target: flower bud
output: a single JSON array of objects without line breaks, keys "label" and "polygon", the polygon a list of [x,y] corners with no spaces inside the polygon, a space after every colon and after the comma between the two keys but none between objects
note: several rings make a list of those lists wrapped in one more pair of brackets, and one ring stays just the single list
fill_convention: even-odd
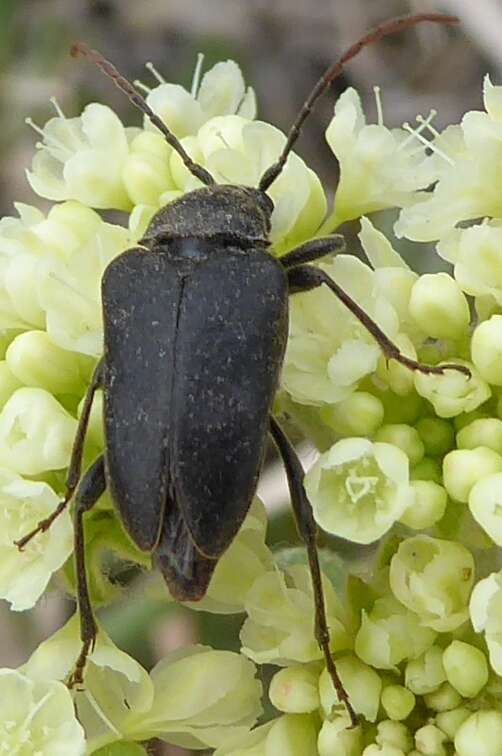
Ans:
[{"label": "flower bud", "polygon": [[[389,360],[382,354],[379,361],[377,369],[377,375],[389,388],[394,394],[400,397],[408,396],[414,392],[414,380],[413,371],[395,360]],[[401,332],[394,337],[393,341],[403,355],[414,360],[417,360],[417,353],[413,343],[408,335]]]},{"label": "flower bud", "polygon": [[416,423],[416,428],[424,445],[425,453],[430,456],[442,456],[452,449],[454,445],[454,429],[448,421],[435,417],[433,418],[422,418]]},{"label": "flower bud", "polygon": [[420,530],[427,529],[431,527],[442,518],[445,512],[447,503],[447,495],[445,489],[433,481],[423,480],[414,480],[410,484],[415,493],[415,500],[404,512],[399,521],[405,525],[415,530]]},{"label": "flower bud", "polygon": [[480,374],[485,380],[493,385],[502,386],[502,315],[491,315],[489,319],[479,324],[472,335],[471,344],[471,348],[472,360]]},{"label": "flower bud", "polygon": [[384,415],[384,409],[380,400],[371,393],[360,391],[356,391],[345,399],[335,404],[323,406],[320,411],[321,419],[342,436],[351,436],[372,437],[383,421]]},{"label": "flower bud", "polygon": [[27,386],[40,387],[54,394],[73,393],[77,394],[84,392],[84,386],[78,360],[74,354],[55,345],[45,331],[27,331],[14,339],[7,350],[6,357],[7,364],[14,375]]},{"label": "flower bud", "polygon": [[420,616],[423,624],[440,632],[447,632],[455,629],[465,622],[468,616],[467,605],[474,578],[474,560],[469,551],[460,543],[433,538],[425,535],[418,535],[402,542],[391,561],[389,578],[392,592],[406,607]]},{"label": "flower bud", "polygon": [[458,449],[474,449],[477,447],[487,447],[502,455],[502,420],[492,417],[475,419],[466,425],[457,433],[456,440],[456,445]]},{"label": "flower bud", "polygon": [[486,756],[498,756],[502,751],[502,713],[494,710],[481,710],[470,715],[458,729],[454,740],[457,756],[478,756],[482,754]]},{"label": "flower bud", "polygon": [[319,672],[317,668],[297,665],[285,668],[276,673],[271,681],[269,691],[269,699],[275,708],[286,713],[308,713],[317,710],[320,704],[318,686]]},{"label": "flower bud", "polygon": [[453,741],[457,731],[463,722],[471,715],[471,711],[464,707],[458,707],[449,711],[439,712],[436,716],[436,722],[439,728],[445,733],[449,740]]},{"label": "flower bud", "polygon": [[30,388],[24,387],[17,390],[9,399],[0,413],[0,463],[22,474],[35,475],[50,470],[59,470],[68,466],[77,424],[76,420],[68,414],[53,396],[41,388]]},{"label": "flower bud", "polygon": [[383,720],[377,724],[377,730],[376,743],[382,746],[392,746],[405,752],[408,753],[413,744],[412,738],[408,729],[403,723],[389,720]]},{"label": "flower bud", "polygon": [[444,682],[440,687],[433,691],[424,695],[423,699],[426,706],[431,710],[440,712],[450,710],[459,706],[462,701],[461,697],[456,689],[449,684],[449,682]]},{"label": "flower bud", "polygon": [[409,310],[417,325],[427,336],[439,339],[459,339],[464,335],[468,328],[470,317],[469,308],[466,298],[457,282],[447,273],[442,272],[431,274],[423,274],[416,280],[411,291]]},{"label": "flower bud", "polygon": [[383,689],[381,697],[381,703],[389,719],[397,721],[403,720],[407,718],[414,708],[416,700],[412,691],[401,685],[389,685]]},{"label": "flower bud", "polygon": [[474,698],[488,682],[488,665],[484,653],[479,649],[467,643],[455,640],[445,650],[443,654],[443,665],[449,682],[463,697]]},{"label": "flower bud", "polygon": [[442,649],[437,646],[432,646],[420,658],[409,661],[406,667],[405,674],[405,683],[407,688],[417,695],[423,695],[431,692],[435,690],[446,680],[446,676],[442,661]]},{"label": "flower bud", "polygon": [[[378,673],[355,656],[344,656],[336,660],[336,666],[337,672],[348,695],[355,712],[362,715],[370,722],[376,721],[379,706],[382,683]],[[322,709],[326,717],[330,716],[333,708],[340,705],[338,698],[328,671],[324,669],[319,679],[319,690]]]},{"label": "flower bud", "polygon": [[443,461],[443,475],[444,485],[449,495],[454,499],[463,503],[467,503],[471,491],[474,485],[485,477],[502,471],[502,456],[488,447],[478,447],[474,449],[459,449],[448,452]]},{"label": "flower bud", "polygon": [[475,519],[483,529],[498,546],[502,546],[502,513],[500,505],[500,494],[502,482],[502,472],[493,474],[489,474],[481,479],[472,487],[469,497],[469,508],[472,514]]},{"label": "flower bud", "polygon": [[438,484],[442,484],[443,480],[441,466],[439,460],[429,457],[424,457],[420,462],[411,469],[410,474],[411,480],[419,480],[432,481]]},{"label": "flower bud", "polygon": [[375,436],[375,441],[392,444],[403,450],[408,457],[411,465],[415,465],[420,462],[424,455],[424,446],[416,429],[408,425],[402,424],[391,424],[380,427]]},{"label": "flower bud", "polygon": [[391,745],[386,744],[380,745],[375,744],[371,744],[366,747],[362,753],[362,756],[406,756],[404,751]]},{"label": "flower bud", "polygon": [[360,756],[363,744],[363,737],[361,725],[351,728],[348,721],[347,717],[340,716],[333,719],[324,721],[318,736],[318,746],[319,756]]},{"label": "flower bud", "polygon": [[172,179],[169,168],[169,161],[171,150],[164,137],[157,133],[147,131],[143,131],[130,143],[130,152],[126,159],[123,167],[122,176],[125,187],[132,202],[136,205],[141,204],[158,206],[160,197],[164,192],[174,189],[175,185]]},{"label": "flower bud", "polygon": [[415,742],[417,749],[422,754],[425,756],[446,756],[447,752],[443,744],[446,739],[445,735],[439,728],[431,724],[427,724],[415,732]]}]

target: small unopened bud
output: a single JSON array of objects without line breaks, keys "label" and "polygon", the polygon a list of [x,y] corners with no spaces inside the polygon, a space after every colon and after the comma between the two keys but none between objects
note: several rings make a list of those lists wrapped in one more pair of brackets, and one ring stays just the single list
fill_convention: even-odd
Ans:
[{"label": "small unopened bud", "polygon": [[389,719],[398,721],[406,719],[414,708],[416,700],[412,691],[401,685],[390,685],[385,687],[382,693],[381,700],[382,705]]},{"label": "small unopened bud", "polygon": [[458,756],[499,756],[502,752],[502,713],[494,710],[482,710],[472,714],[458,729],[455,738],[455,748]]},{"label": "small unopened bud", "polygon": [[307,713],[315,710],[320,706],[318,687],[319,671],[313,668],[304,665],[300,666],[293,666],[285,668],[276,673],[272,679],[269,690],[269,697],[272,704],[278,709],[286,713]]},{"label": "small unopened bud", "polygon": [[441,339],[459,339],[464,335],[468,328],[470,317],[468,304],[466,298],[456,280],[446,273],[422,274],[414,284],[411,293],[409,305],[410,313],[418,326],[422,330],[430,337]]},{"label": "small unopened bud", "polygon": [[485,656],[481,650],[467,643],[455,640],[447,647],[443,655],[443,663],[448,681],[462,696],[472,698],[476,696],[488,681],[488,664]]},{"label": "small unopened bud", "polygon": [[449,495],[454,499],[463,503],[467,503],[471,489],[479,481],[486,476],[502,471],[502,456],[487,447],[478,447],[474,449],[456,449],[446,455],[443,462],[443,475],[444,485]]}]

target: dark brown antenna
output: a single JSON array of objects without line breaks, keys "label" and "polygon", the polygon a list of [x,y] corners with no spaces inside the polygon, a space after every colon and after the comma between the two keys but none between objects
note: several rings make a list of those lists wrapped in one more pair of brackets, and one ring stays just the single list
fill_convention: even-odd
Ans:
[{"label": "dark brown antenna", "polygon": [[357,55],[362,49],[388,35],[394,34],[423,22],[429,22],[447,24],[457,23],[459,19],[453,16],[434,13],[424,13],[394,18],[381,24],[366,34],[355,43],[340,57],[338,61],[331,65],[321,77],[309,95],[288,133],[287,140],[278,160],[267,169],[261,178],[259,184],[259,189],[265,192],[280,174],[292,149],[300,134],[303,124],[319,99],[327,90],[332,82],[342,73],[346,63]]},{"label": "dark brown antenna", "polygon": [[167,141],[180,156],[185,166],[190,172],[207,186],[215,185],[215,181],[211,174],[198,164],[193,161],[185,150],[180,142],[169,129],[159,116],[157,116],[131,82],[121,75],[116,67],[96,50],[90,48],[85,43],[79,42],[72,45],[71,52],[72,57],[84,56],[90,60],[105,74],[112,79],[114,83],[129,99],[137,108],[147,115],[150,120],[162,133]]}]

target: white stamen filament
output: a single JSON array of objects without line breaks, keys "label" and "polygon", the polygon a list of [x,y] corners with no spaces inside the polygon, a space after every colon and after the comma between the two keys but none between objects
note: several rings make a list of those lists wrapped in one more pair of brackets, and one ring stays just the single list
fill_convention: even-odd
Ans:
[{"label": "white stamen filament", "polygon": [[[415,129],[412,129],[410,125],[407,122],[403,123],[403,128],[410,132],[410,136],[405,139],[399,146],[398,149],[401,149],[406,146],[412,141],[414,136],[418,136],[422,131],[429,127],[430,121],[434,118],[437,113],[435,110],[431,110],[427,119],[420,121],[421,125]],[[419,120],[419,117],[416,118]]]},{"label": "white stamen filament", "polygon": [[194,98],[196,98],[199,90],[201,77],[202,69],[204,58],[204,54],[198,52],[197,60],[193,76],[191,88],[191,93]]},{"label": "white stamen filament", "polygon": [[147,94],[149,94],[152,90],[152,89],[139,80],[134,80],[133,83],[134,86],[141,91],[142,91]]},{"label": "white stamen filament", "polygon": [[383,126],[383,111],[381,98],[380,94],[381,90],[379,86],[374,86],[373,89],[376,103],[377,113],[377,122],[379,126]]},{"label": "white stamen filament", "polygon": [[36,124],[31,117],[25,117],[25,123],[43,137],[44,143],[37,142],[35,146],[38,149],[42,149],[49,146],[52,141],[53,146],[64,152],[69,156],[72,154],[68,147],[58,140],[53,134],[49,134]]},{"label": "white stamen filament", "polygon": [[416,116],[416,120],[426,128],[432,133],[434,137],[438,137],[441,133],[431,125],[432,120],[437,114],[436,110],[432,109],[429,114],[426,120],[421,114]]},{"label": "white stamen filament", "polygon": [[[420,132],[425,126],[423,123],[418,129],[414,129],[407,123],[403,123],[403,129],[409,131],[412,136],[417,138],[421,143],[447,162],[451,165],[454,165],[454,161],[445,153],[435,145],[427,140]],[[404,141],[401,146],[401,148],[404,144]],[[405,142],[409,141],[407,139]]]},{"label": "white stamen filament", "polygon": [[67,119],[62,109],[57,101],[56,97],[52,96],[51,98],[50,96],[50,101],[53,106],[55,109],[58,116],[63,119]]},{"label": "white stamen filament", "polygon": [[166,82],[164,78],[162,76],[157,70],[152,62],[146,62],[145,66],[152,74],[157,80],[160,84],[165,84]]}]

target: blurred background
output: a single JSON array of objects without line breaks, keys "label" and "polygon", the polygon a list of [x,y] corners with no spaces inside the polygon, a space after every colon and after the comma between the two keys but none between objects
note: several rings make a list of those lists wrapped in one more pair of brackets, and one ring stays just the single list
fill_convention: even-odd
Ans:
[{"label": "blurred background", "polygon": [[[128,125],[140,124],[141,118],[113,86],[88,63],[69,58],[69,45],[78,38],[104,51],[130,79],[150,80],[143,63],[151,60],[166,79],[190,87],[197,53],[205,53],[205,70],[218,60],[232,58],[241,65],[246,79],[257,91],[260,117],[286,130],[310,89],[328,64],[370,27],[394,15],[430,11],[453,13],[461,19],[457,29],[426,25],[379,42],[353,61],[310,119],[296,149],[319,174],[327,187],[336,187],[337,166],[322,137],[331,116],[336,95],[351,85],[360,91],[369,120],[377,119],[372,85],[381,85],[385,125],[394,127],[437,108],[436,128],[458,121],[465,110],[481,108],[482,76],[488,71],[494,83],[502,83],[502,3],[498,0],[443,0],[436,3],[425,0],[187,0],[0,0],[0,214],[11,215],[13,200],[45,206],[32,194],[23,173],[30,164],[37,135],[23,123],[28,115],[42,125],[54,114],[48,99],[54,95],[67,115],[76,116],[89,101],[100,101],[113,107]],[[144,601],[141,588],[133,585],[122,602],[109,610],[106,622],[118,644],[148,666],[172,648],[198,640],[222,648],[238,648],[239,617],[217,617],[191,612],[157,600]],[[15,615],[0,603],[0,667],[21,664],[40,641],[54,631],[72,610],[72,605],[55,592],[31,613]],[[283,478],[272,459],[261,484],[261,492],[271,511],[270,543],[293,544],[297,541],[286,506],[287,497]],[[160,744],[151,746],[154,753],[172,756],[185,752]]]}]

